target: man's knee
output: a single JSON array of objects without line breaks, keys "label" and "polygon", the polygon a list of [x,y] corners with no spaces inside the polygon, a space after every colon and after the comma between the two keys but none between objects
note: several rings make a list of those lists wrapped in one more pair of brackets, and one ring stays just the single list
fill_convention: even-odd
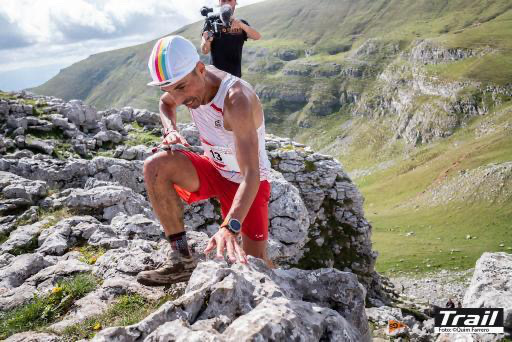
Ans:
[{"label": "man's knee", "polygon": [[145,182],[156,181],[157,177],[165,177],[170,178],[172,174],[170,169],[172,168],[172,158],[164,152],[161,152],[152,156],[151,156],[144,161],[143,171],[144,177]]}]

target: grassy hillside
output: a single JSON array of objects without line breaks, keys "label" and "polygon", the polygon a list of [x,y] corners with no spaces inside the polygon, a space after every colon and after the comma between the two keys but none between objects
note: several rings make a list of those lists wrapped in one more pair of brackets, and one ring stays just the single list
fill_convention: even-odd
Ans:
[{"label": "grassy hillside", "polygon": [[[500,110],[498,114],[491,118],[485,117],[476,119],[466,128],[461,130],[446,140],[416,150],[405,157],[397,157],[394,165],[384,170],[377,171],[356,181],[366,200],[365,204],[366,216],[372,222],[374,229],[373,236],[374,246],[381,254],[377,261],[378,270],[394,274],[399,270],[410,272],[424,272],[442,268],[455,269],[464,269],[473,267],[476,261],[484,251],[501,251],[512,252],[512,195],[512,174],[506,175],[508,179],[501,189],[499,183],[492,186],[493,190],[505,191],[508,195],[500,202],[498,193],[493,195],[491,189],[489,200],[472,200],[470,196],[464,201],[452,201],[443,205],[431,205],[427,202],[421,201],[421,194],[438,185],[458,177],[461,173],[494,163],[499,164],[512,161],[512,105]],[[476,134],[480,127],[490,126],[496,128],[493,132],[480,137]]]},{"label": "grassy hillside", "polygon": [[[237,16],[246,19],[263,34],[263,40],[247,43],[244,53],[244,78],[253,84],[263,103],[270,133],[288,136],[336,156],[353,175],[366,199],[365,208],[368,217],[373,224],[375,248],[381,253],[377,265],[379,271],[423,272],[443,268],[470,268],[483,251],[509,250],[512,246],[508,231],[512,228],[512,198],[502,194],[498,202],[492,186],[475,189],[490,196],[485,200],[458,202],[454,200],[441,205],[429,203],[427,194],[434,193],[467,172],[512,160],[511,118],[512,98],[512,4],[509,0],[421,0],[414,2],[399,0],[269,0],[237,10]],[[94,55],[61,71],[57,76],[34,91],[67,99],[79,98],[100,108],[130,106],[156,110],[159,91],[145,85],[150,79],[145,65],[154,42]],[[189,38],[198,46],[201,21],[174,32]],[[505,180],[504,185],[494,184],[499,190],[511,185]]]},{"label": "grassy hillside", "polygon": [[[343,61],[346,55],[343,51],[355,49],[369,38],[376,37],[387,40],[398,40],[403,47],[418,37],[440,37],[451,46],[474,46],[480,44],[490,44],[502,50],[495,59],[507,66],[511,62],[510,55],[504,51],[510,48],[510,39],[505,39],[511,28],[510,10],[512,6],[507,0],[491,1],[465,0],[449,1],[432,1],[424,0],[412,3],[398,0],[368,0],[350,1],[321,0],[314,2],[303,0],[269,0],[237,10],[237,16],[247,18],[251,24],[263,33],[264,39],[257,42],[249,42],[248,47],[268,49],[270,54],[279,49],[297,49],[300,57],[304,57],[304,49],[315,49],[317,54],[310,59],[316,61]],[[129,105],[155,109],[154,98],[159,92],[144,85],[150,79],[146,69],[146,62],[154,41],[144,44],[94,55],[63,70],[53,79],[34,89],[37,93],[54,95],[65,99],[78,98],[102,108]],[[197,22],[175,32],[187,37],[199,46],[199,33],[203,22]],[[512,68],[507,68],[498,76],[504,78],[512,73]],[[260,73],[255,71],[254,75],[246,71],[247,79],[256,79]],[[475,74],[486,65],[476,66]]]}]

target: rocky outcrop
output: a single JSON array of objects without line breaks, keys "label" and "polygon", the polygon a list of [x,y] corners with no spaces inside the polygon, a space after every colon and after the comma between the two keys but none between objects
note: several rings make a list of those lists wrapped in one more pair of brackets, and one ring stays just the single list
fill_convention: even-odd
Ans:
[{"label": "rocky outcrop", "polygon": [[[276,172],[271,180],[272,190],[269,210],[270,256],[281,265],[298,265],[309,268],[324,267],[335,267],[356,272],[372,297],[379,297],[370,289],[378,287],[378,278],[373,270],[376,255],[371,249],[370,239],[371,227],[364,219],[361,196],[352,182],[333,158],[318,154],[289,140],[270,136],[267,140],[267,148]],[[78,214],[91,215],[107,223],[120,214],[130,217],[141,213],[150,219],[154,219],[146,199],[142,175],[143,159],[149,155],[149,147],[144,150],[142,146],[135,150],[120,146],[115,153],[120,158],[96,157],[91,160],[75,159],[60,160],[39,154],[28,152],[18,158],[11,158],[9,154],[0,160],[0,170],[43,182],[48,186],[59,190],[59,192],[25,205],[38,205],[51,210],[69,208]],[[185,221],[188,228],[212,235],[215,231],[220,218],[217,201],[211,200],[185,207]],[[121,127],[120,123],[129,124],[131,120],[150,125],[155,122],[148,113],[127,108],[120,110],[111,109],[100,113],[106,128]],[[199,145],[198,132],[192,125],[181,125],[180,130],[192,145]],[[62,239],[54,248],[63,252],[64,243]],[[13,223],[9,220],[5,230],[12,229]],[[324,88],[319,88],[315,93],[325,93]],[[67,108],[66,104],[60,103],[57,108]],[[339,100],[333,94],[334,104]],[[15,201],[24,201],[22,197]],[[105,230],[103,234],[111,234]],[[111,243],[116,244],[115,238]]]},{"label": "rocky outcrop", "polygon": [[[282,173],[286,180],[295,185],[299,191],[308,210],[310,222],[310,226],[308,230],[309,241],[303,258],[299,261],[299,265],[309,268],[326,266],[341,269],[351,269],[360,276],[360,280],[365,284],[368,290],[380,287],[374,282],[378,279],[372,275],[377,254],[371,251],[371,246],[369,236],[371,232],[371,225],[365,220],[362,206],[363,199],[346,173],[342,170],[341,165],[331,157],[315,153],[303,146],[293,144],[287,139],[276,139],[272,142],[268,141],[267,146],[274,168]],[[354,252],[360,257],[354,258]]]},{"label": "rocky outcrop", "polygon": [[[131,139],[128,133],[134,128],[127,123],[134,123],[138,125],[138,129],[149,131],[156,130],[160,134],[160,119],[158,113],[126,107],[120,110],[112,109],[105,111],[98,111],[79,100],[73,100],[66,102],[58,98],[47,96],[37,96],[22,92],[17,95],[19,99],[0,99],[0,110],[5,116],[0,118],[0,122],[5,121],[5,133],[14,137],[14,141],[9,144],[11,151],[13,147],[26,148],[36,152],[43,152],[50,155],[58,156],[62,154],[68,156],[74,154],[84,158],[90,158],[102,149],[111,147]],[[47,139],[36,138],[40,136],[48,136],[53,138]],[[26,101],[35,102],[35,105],[26,105]]]},{"label": "rocky outcrop", "polygon": [[46,196],[48,192],[48,188],[45,182],[37,180],[35,181],[24,178],[8,172],[0,172],[0,192],[3,199],[0,202],[0,214],[7,214],[10,212],[15,212],[39,202],[37,201]]},{"label": "rocky outcrop", "polygon": [[[504,308],[504,325],[508,334],[512,336],[512,254],[502,253],[484,253],[476,263],[474,274],[469,287],[464,297],[463,303],[464,307],[491,308]],[[494,340],[498,340],[503,336],[495,336]]]},{"label": "rocky outcrop", "polygon": [[85,188],[88,181],[92,183],[91,177],[94,181],[109,182],[128,187],[138,193],[144,192],[144,187],[142,173],[143,161],[128,161],[119,159],[104,157],[96,157],[91,161],[83,159],[76,159],[72,158],[65,160],[60,160],[42,155],[37,155],[33,158],[23,157],[19,159],[12,159],[7,156],[0,159],[0,170],[12,173],[33,180],[40,180],[45,182],[50,186],[58,189],[73,188]]},{"label": "rocky outcrop", "polygon": [[315,271],[302,271],[297,269],[272,271],[265,267],[261,260],[250,258],[249,266],[237,265],[229,266],[222,262],[209,261],[200,264],[194,272],[182,297],[166,304],[160,309],[139,323],[126,327],[108,328],[98,334],[93,341],[108,341],[114,338],[126,341],[188,340],[196,338],[213,341],[266,340],[280,340],[292,338],[297,340],[370,341],[370,336],[364,310],[364,289],[359,285],[354,275],[330,269],[323,269]]},{"label": "rocky outcrop", "polygon": [[446,48],[439,44],[431,40],[420,40],[415,42],[410,54],[409,59],[413,62],[425,64],[436,64],[459,60],[483,54],[475,52],[473,49],[451,48]]},{"label": "rocky outcrop", "polygon": [[471,170],[462,170],[448,179],[441,178],[422,194],[405,206],[434,206],[445,205],[449,203],[480,203],[484,202],[496,204],[500,204],[504,203],[512,198],[512,162],[504,162],[485,165]]},{"label": "rocky outcrop", "polygon": [[[280,339],[288,336],[306,340],[369,340],[370,336],[364,310],[365,305],[380,304],[387,300],[380,287],[380,278],[374,270],[376,254],[371,250],[371,227],[364,218],[362,197],[337,160],[287,139],[267,136],[266,145],[274,169],[270,181],[272,190],[269,204],[269,257],[282,269],[269,270],[257,259],[248,266],[203,261],[196,271],[184,295],[169,303],[138,324],[126,328],[108,328],[97,337],[108,338],[111,330],[127,338],[170,339],[179,330],[180,336],[200,336],[211,340]],[[156,300],[165,294],[161,288],[151,289],[136,283],[135,277],[141,271],[157,268],[169,252],[169,244],[162,238],[162,229],[152,211],[145,192],[142,174],[143,160],[150,155],[150,146],[122,146],[130,125],[145,125],[151,130],[155,117],[141,110],[109,110],[98,114],[101,118],[95,128],[88,118],[87,109],[76,102],[69,105],[55,100],[49,110],[45,106],[12,112],[12,102],[7,105],[9,118],[15,113],[29,122],[42,108],[51,111],[58,110],[51,126],[64,132],[77,131],[89,153],[109,130],[122,136],[114,154],[117,158],[93,156],[91,159],[65,157],[59,159],[35,149],[25,150],[2,136],[0,189],[4,206],[12,205],[0,221],[0,306],[3,311],[27,304],[35,296],[46,296],[59,281],[81,273],[91,273],[103,282],[93,292],[76,302],[62,320],[54,323],[51,330],[60,333],[72,325],[100,315],[114,303],[120,294],[137,294],[149,300]],[[202,253],[210,236],[217,231],[221,219],[219,205],[214,199],[185,206],[184,216],[189,244],[196,253]],[[192,125],[181,125],[179,129],[193,146],[192,150],[201,153],[197,131]],[[11,138],[15,132],[5,124],[0,126],[0,132]],[[85,256],[85,250],[95,251],[96,256]]]}]

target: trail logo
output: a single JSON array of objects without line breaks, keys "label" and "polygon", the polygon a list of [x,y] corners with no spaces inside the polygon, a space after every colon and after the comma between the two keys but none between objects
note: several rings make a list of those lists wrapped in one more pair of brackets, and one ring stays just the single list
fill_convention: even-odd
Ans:
[{"label": "trail logo", "polygon": [[504,308],[459,308],[457,309],[440,309],[435,313],[434,320],[434,333],[504,333]]}]

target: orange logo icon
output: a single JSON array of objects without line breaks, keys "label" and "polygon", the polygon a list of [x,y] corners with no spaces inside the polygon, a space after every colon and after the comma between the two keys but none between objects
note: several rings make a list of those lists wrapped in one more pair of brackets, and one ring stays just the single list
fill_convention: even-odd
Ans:
[{"label": "orange logo icon", "polygon": [[407,325],[401,322],[393,320],[389,320],[388,323],[388,335],[392,335],[392,336],[400,334],[406,331],[407,327],[408,329]]}]

